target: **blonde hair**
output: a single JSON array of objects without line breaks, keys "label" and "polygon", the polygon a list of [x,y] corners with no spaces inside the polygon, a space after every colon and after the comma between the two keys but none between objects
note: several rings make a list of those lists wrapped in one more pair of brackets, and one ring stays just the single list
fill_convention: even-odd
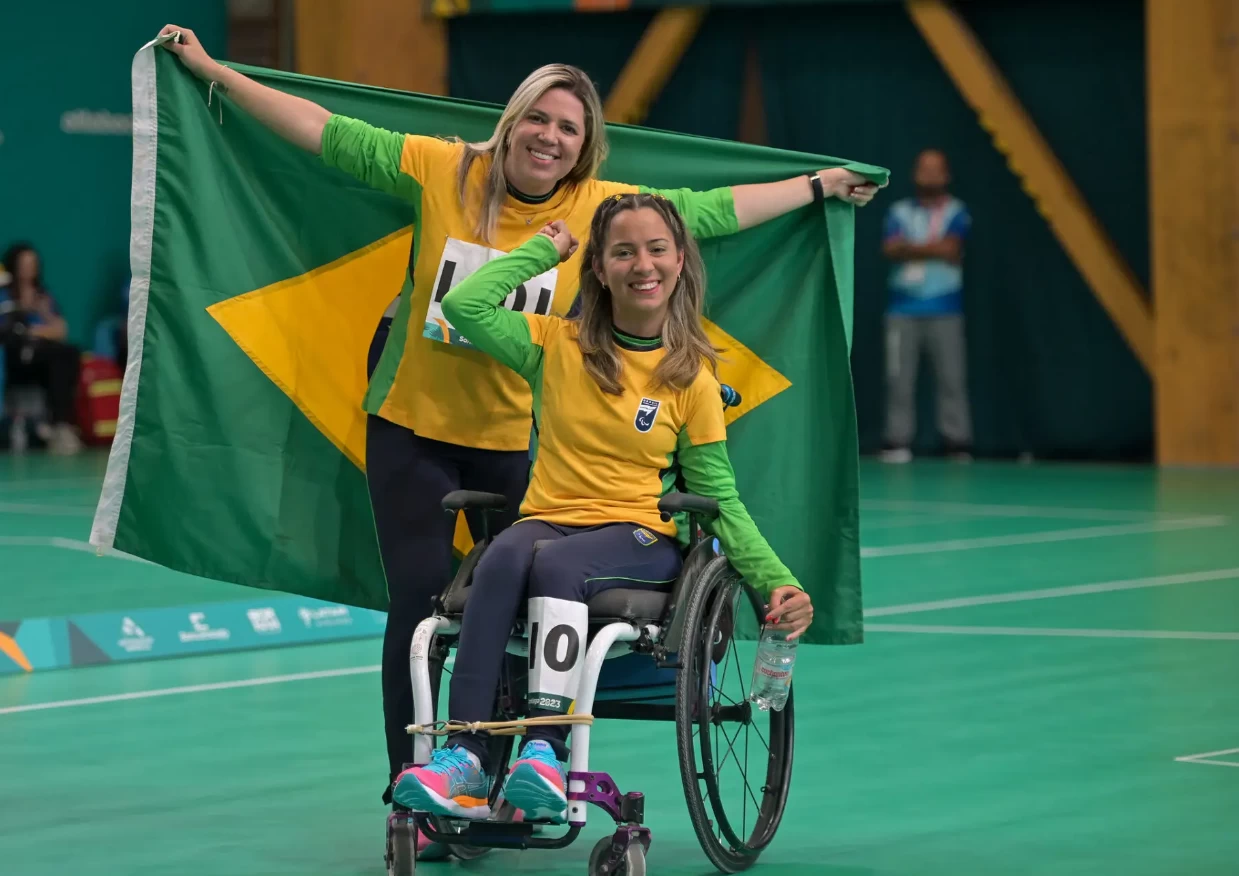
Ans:
[{"label": "blonde hair", "polygon": [[671,293],[667,315],[661,334],[665,354],[653,374],[655,384],[682,391],[690,387],[705,362],[717,378],[718,350],[713,347],[701,323],[706,284],[704,264],[697,245],[674,205],[662,196],[646,193],[632,193],[608,197],[597,208],[591,222],[590,236],[582,256],[580,282],[581,311],[578,317],[578,340],[586,370],[605,393],[622,396],[621,377],[623,362],[615,343],[611,292],[598,278],[610,228],[615,217],[624,211],[651,208],[658,212],[670,229],[675,246],[684,256],[683,266],[675,288]]},{"label": "blonde hair", "polygon": [[577,67],[563,64],[549,64],[535,70],[518,86],[502,112],[491,137],[485,141],[465,144],[458,170],[458,191],[462,207],[469,208],[469,174],[474,163],[485,156],[491,157],[491,164],[480,192],[475,232],[482,241],[489,243],[494,233],[500,211],[507,195],[508,186],[504,165],[511,143],[512,131],[548,90],[559,88],[568,91],[580,100],[584,108],[584,131],[582,147],[576,165],[558,184],[577,184],[593,177],[605,160],[608,150],[602,104],[595,86],[586,74]]}]

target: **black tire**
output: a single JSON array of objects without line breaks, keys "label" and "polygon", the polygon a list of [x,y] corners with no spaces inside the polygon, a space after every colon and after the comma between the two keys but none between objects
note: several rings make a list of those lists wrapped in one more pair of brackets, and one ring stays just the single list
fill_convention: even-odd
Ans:
[{"label": "black tire", "polygon": [[388,833],[385,860],[387,867],[387,876],[415,876],[417,855],[417,827],[411,818],[399,821]]},{"label": "black tire", "polygon": [[[734,629],[757,628],[766,608],[761,597],[741,579],[724,556],[709,562],[697,581],[690,583],[676,692],[676,734],[681,776],[693,828],[707,857],[722,873],[736,873],[749,869],[773,839],[783,815],[790,786],[794,732],[794,717],[792,695],[782,711],[760,712],[746,700],[752,662],[741,664],[733,633]],[[768,751],[756,790],[747,774],[747,764],[741,768],[744,790],[737,799],[720,785],[720,775],[730,759],[741,761],[735,747],[743,733],[746,763],[753,730]],[[734,738],[725,730],[719,708],[731,707],[736,729]],[[711,684],[710,663],[722,651],[717,684]],[[740,681],[735,694],[728,697],[724,689],[732,671]],[[769,720],[767,733],[763,734],[757,722]],[[714,702],[713,693],[731,702]],[[752,612],[748,625],[743,615]]]}]

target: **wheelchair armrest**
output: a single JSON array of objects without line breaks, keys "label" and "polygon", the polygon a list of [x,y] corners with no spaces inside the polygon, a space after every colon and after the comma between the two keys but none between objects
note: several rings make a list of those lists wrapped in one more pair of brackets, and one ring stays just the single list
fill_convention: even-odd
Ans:
[{"label": "wheelchair armrest", "polygon": [[485,510],[500,511],[506,510],[507,506],[506,495],[485,492],[464,490],[457,490],[449,493],[442,499],[442,508],[451,514],[466,508],[477,508]]},{"label": "wheelchair armrest", "polygon": [[672,515],[683,512],[687,512],[701,516],[705,521],[713,520],[718,517],[719,509],[717,500],[688,493],[672,492],[663,496],[658,503],[658,508],[664,521],[669,521]]}]

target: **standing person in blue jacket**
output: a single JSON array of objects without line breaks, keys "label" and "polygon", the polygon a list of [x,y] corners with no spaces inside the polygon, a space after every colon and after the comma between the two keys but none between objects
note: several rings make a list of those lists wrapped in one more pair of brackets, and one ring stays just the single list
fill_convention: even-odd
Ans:
[{"label": "standing person in blue jacket", "polygon": [[916,195],[894,203],[887,214],[883,236],[883,255],[893,263],[888,282],[890,296],[886,319],[887,403],[883,461],[901,463],[910,461],[916,426],[915,386],[921,352],[928,351],[936,381],[937,420],[947,455],[960,459],[970,458],[973,438],[967,387],[962,271],[964,246],[972,221],[965,204],[949,192],[951,177],[947,158],[940,150],[927,149],[918,156],[913,172]]}]

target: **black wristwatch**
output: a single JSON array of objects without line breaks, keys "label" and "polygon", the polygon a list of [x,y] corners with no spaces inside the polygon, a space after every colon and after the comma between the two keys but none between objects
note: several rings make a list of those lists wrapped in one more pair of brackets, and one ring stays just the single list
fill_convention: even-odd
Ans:
[{"label": "black wristwatch", "polygon": [[822,203],[825,199],[823,184],[819,174],[815,173],[809,175],[810,182],[813,193],[814,203]]}]

